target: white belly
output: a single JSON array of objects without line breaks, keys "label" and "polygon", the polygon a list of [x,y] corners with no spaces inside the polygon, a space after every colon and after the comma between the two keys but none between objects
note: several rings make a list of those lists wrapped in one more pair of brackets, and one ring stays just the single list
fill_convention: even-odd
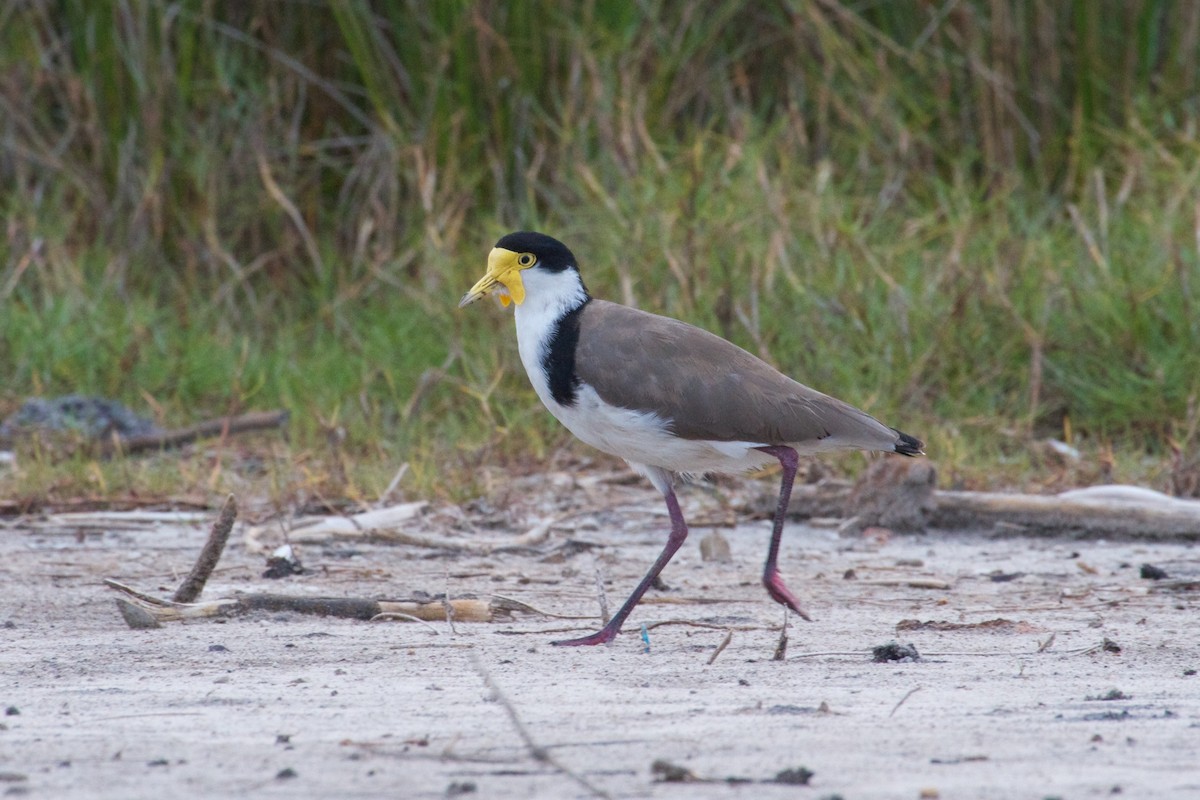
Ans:
[{"label": "white belly", "polygon": [[701,474],[715,472],[738,472],[772,463],[773,457],[754,449],[758,443],[738,442],[722,442],[682,439],[670,434],[666,422],[654,414],[615,407],[605,403],[590,386],[580,386],[576,403],[571,406],[560,405],[535,382],[540,397],[550,412],[582,441],[602,451],[622,458],[636,465],[647,465],[679,473]]}]

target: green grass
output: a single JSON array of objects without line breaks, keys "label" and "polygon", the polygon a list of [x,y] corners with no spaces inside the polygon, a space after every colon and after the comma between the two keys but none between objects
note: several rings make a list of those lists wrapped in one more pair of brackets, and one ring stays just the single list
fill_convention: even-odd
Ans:
[{"label": "green grass", "polygon": [[[373,499],[405,462],[408,492],[463,499],[487,484],[485,466],[533,469],[568,441],[527,387],[506,315],[491,307],[455,308],[497,236],[514,228],[542,228],[573,247],[593,293],[683,318],[727,336],[802,380],[926,438],[947,480],[978,486],[1090,479],[1111,450],[1114,479],[1164,483],[1170,445],[1195,449],[1200,388],[1200,256],[1197,236],[1200,13],[1191,4],[1054,2],[923,4],[604,2],[177,3],[0,0],[0,362],[0,414],[30,395],[87,392],[118,398],[174,426],[233,411],[282,406],[294,412],[288,441],[258,436],[252,448],[200,449],[183,459],[98,463],[51,449],[21,453],[21,471],[0,476],[0,496],[51,497],[219,493],[262,480],[276,503]],[[1088,458],[1067,476],[1042,461],[1034,442],[1069,435]]]}]

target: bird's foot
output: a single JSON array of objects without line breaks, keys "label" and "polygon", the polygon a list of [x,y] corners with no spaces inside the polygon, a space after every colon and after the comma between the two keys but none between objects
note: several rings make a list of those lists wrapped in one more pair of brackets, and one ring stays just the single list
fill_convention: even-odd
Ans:
[{"label": "bird's foot", "polygon": [[609,625],[594,634],[574,639],[552,641],[551,645],[564,647],[587,646],[606,644],[614,639],[619,631],[619,626],[614,627]]},{"label": "bird's foot", "polygon": [[763,576],[763,583],[767,591],[775,601],[789,608],[806,621],[812,621],[810,616],[800,605],[797,599],[784,583],[782,578],[777,570],[767,570]]}]

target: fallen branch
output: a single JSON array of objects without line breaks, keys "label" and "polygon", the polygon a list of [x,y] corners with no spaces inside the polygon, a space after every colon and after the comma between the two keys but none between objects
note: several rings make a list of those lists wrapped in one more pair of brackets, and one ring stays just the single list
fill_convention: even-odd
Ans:
[{"label": "fallen branch", "polygon": [[591,620],[596,618],[590,615],[574,615],[558,614],[546,611],[531,604],[503,595],[492,594],[491,601],[496,608],[511,612],[518,612],[529,613],[548,618],[572,620]]},{"label": "fallen branch", "polygon": [[[880,469],[865,489],[835,480],[795,487],[792,497],[792,515],[799,518],[826,517],[848,518],[862,513],[861,503],[855,502],[855,495],[871,494],[875,505],[886,507],[889,495],[911,506],[911,516],[930,528],[1006,530],[1015,534],[1124,537],[1200,540],[1200,501],[1180,499],[1142,487],[1119,485],[1094,486],[1049,495],[933,490],[931,483],[927,495],[918,495],[902,470],[891,476]],[[886,520],[864,519],[859,526],[880,525],[891,527]],[[749,510],[756,512],[763,510],[752,504]]]},{"label": "fallen branch", "polygon": [[235,498],[231,493],[226,501],[195,564],[187,577],[173,595],[172,600],[178,603],[190,603],[200,595],[208,579],[220,558],[231,531],[237,515],[237,506]]},{"label": "fallen branch", "polygon": [[907,579],[878,579],[856,580],[857,584],[866,586],[889,587],[900,587],[939,590],[948,590],[952,588],[952,584],[948,581],[931,578],[909,578]]},{"label": "fallen branch", "polygon": [[1182,500],[1138,487],[1106,486],[1069,491],[1055,496],[973,492],[934,491],[934,503],[928,518],[930,526],[940,528],[978,528],[1003,524],[1020,526],[1016,532],[1046,535],[1092,535],[1155,538],[1200,539],[1200,502]]},{"label": "fallen branch", "polygon": [[260,611],[293,613],[370,621],[376,619],[412,619],[426,621],[445,621],[449,610],[457,622],[490,622],[510,617],[514,610],[511,604],[503,601],[468,598],[454,599],[448,602],[442,599],[425,600],[379,600],[349,597],[309,597],[256,593],[195,603],[183,603],[157,598],[107,578],[103,583],[121,594],[120,600],[142,612],[157,623],[216,618],[229,618]]},{"label": "fallen branch", "polygon": [[101,457],[108,458],[119,453],[132,454],[143,452],[178,448],[202,438],[221,437],[253,431],[280,428],[286,425],[290,415],[287,410],[266,412],[255,412],[205,421],[188,427],[145,434],[126,436],[116,435],[102,440],[100,444]]}]

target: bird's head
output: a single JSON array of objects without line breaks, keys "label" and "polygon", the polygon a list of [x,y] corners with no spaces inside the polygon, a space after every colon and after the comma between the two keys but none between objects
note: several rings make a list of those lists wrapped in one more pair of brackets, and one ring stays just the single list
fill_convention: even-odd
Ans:
[{"label": "bird's head", "polygon": [[463,307],[476,301],[499,287],[501,301],[506,307],[511,301],[519,305],[525,301],[526,289],[522,276],[526,270],[535,270],[548,274],[560,273],[570,270],[577,270],[575,257],[567,247],[552,237],[536,232],[521,231],[508,234],[499,240],[489,254],[486,274],[461,298],[459,306]]}]

